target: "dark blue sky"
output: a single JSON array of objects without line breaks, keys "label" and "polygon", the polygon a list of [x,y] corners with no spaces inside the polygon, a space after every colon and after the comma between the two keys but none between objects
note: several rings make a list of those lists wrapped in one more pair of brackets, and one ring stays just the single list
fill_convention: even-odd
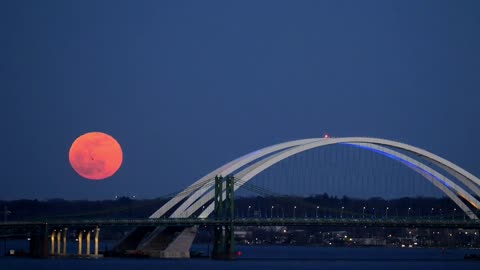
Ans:
[{"label": "dark blue sky", "polygon": [[[0,199],[37,198],[99,199],[122,195],[136,195],[147,199],[179,190],[223,163],[257,148],[292,139],[322,136],[325,131],[335,136],[373,136],[403,141],[432,151],[462,166],[476,175],[480,175],[480,128],[478,121],[480,114],[480,2],[476,1],[112,1],[0,1],[0,108],[1,122]],[[77,136],[90,131],[103,131],[117,138],[124,150],[124,165],[113,178],[99,183],[81,179],[68,164],[68,149]]]}]

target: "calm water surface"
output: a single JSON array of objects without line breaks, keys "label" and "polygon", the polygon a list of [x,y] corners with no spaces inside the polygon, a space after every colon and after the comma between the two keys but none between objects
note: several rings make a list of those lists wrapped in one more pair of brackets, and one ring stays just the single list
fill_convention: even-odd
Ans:
[{"label": "calm water surface", "polygon": [[[293,269],[297,270],[310,269],[403,269],[414,270],[418,269],[427,270],[453,269],[458,270],[480,269],[480,261],[467,261],[462,258],[466,253],[480,253],[480,250],[468,250],[454,249],[450,250],[432,249],[368,248],[333,248],[289,246],[237,246],[244,253],[240,258],[234,261],[214,261],[206,259],[176,260],[146,259],[120,259],[116,258],[96,259],[46,259],[42,260],[25,258],[0,257],[0,270],[32,269],[47,270],[63,269],[74,270],[82,270],[113,269],[118,270],[135,269],[139,270],[158,269],[227,269],[231,270],[276,269]],[[9,244],[9,248],[15,247],[20,249],[24,243]],[[206,246],[196,246],[197,249],[206,251]]]}]

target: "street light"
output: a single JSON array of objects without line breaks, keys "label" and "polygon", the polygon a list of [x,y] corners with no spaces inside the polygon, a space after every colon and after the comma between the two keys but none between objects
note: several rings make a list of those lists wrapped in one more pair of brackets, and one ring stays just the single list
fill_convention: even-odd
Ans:
[{"label": "street light", "polygon": [[375,208],[372,208],[373,212],[373,218],[376,218]]},{"label": "street light", "polygon": [[362,218],[365,218],[365,214],[366,206],[363,206],[362,213]]},{"label": "street light", "polygon": [[408,218],[410,215],[411,208],[409,206],[407,213]]},{"label": "street light", "polygon": [[247,212],[247,216],[249,219],[250,215],[250,211],[251,207],[249,204]]},{"label": "street light", "polygon": [[344,208],[342,205],[341,209],[341,213],[340,218],[343,218],[343,212]]},{"label": "street light", "polygon": [[455,217],[457,208],[456,210],[456,208],[453,209],[454,211],[453,210],[452,221]]},{"label": "street light", "polygon": [[293,218],[296,218],[296,208],[298,207],[294,206],[293,211]]},{"label": "street light", "polygon": [[386,207],[385,218],[388,218],[388,213],[389,207]]},{"label": "street light", "polygon": [[433,214],[434,208],[431,208],[431,215],[433,218]]},{"label": "street light", "polygon": [[316,218],[318,218],[318,214],[319,206],[316,206],[316,216],[315,214]]},{"label": "street light", "polygon": [[271,218],[273,218],[273,211],[274,207],[272,204],[271,209]]}]

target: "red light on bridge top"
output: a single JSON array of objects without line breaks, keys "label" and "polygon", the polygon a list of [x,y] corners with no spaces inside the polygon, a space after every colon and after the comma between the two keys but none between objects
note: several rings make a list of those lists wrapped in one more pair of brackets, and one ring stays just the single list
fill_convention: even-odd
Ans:
[{"label": "red light on bridge top", "polygon": [[325,133],[324,138],[329,138],[329,136],[330,135],[326,134]]},{"label": "red light on bridge top", "polygon": [[237,251],[237,256],[240,256],[238,257],[242,256],[243,252],[242,254],[242,251],[238,250],[240,251]]}]

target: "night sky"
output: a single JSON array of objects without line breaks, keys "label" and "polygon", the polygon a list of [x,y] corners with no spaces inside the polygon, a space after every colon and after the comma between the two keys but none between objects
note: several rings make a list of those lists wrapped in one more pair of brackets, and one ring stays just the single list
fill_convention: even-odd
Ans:
[{"label": "night sky", "polygon": [[[402,141],[431,151],[480,176],[480,125],[480,1],[180,1],[12,1],[0,1],[0,115],[1,119],[0,200],[25,198],[110,199],[117,195],[151,198],[177,191],[224,163],[259,148],[288,140],[323,136],[326,131],[333,136],[372,136]],[[108,180],[97,182],[85,180],[75,173],[68,162],[70,144],[80,135],[90,131],[102,131],[114,136],[124,148],[124,162],[118,173]]]}]

